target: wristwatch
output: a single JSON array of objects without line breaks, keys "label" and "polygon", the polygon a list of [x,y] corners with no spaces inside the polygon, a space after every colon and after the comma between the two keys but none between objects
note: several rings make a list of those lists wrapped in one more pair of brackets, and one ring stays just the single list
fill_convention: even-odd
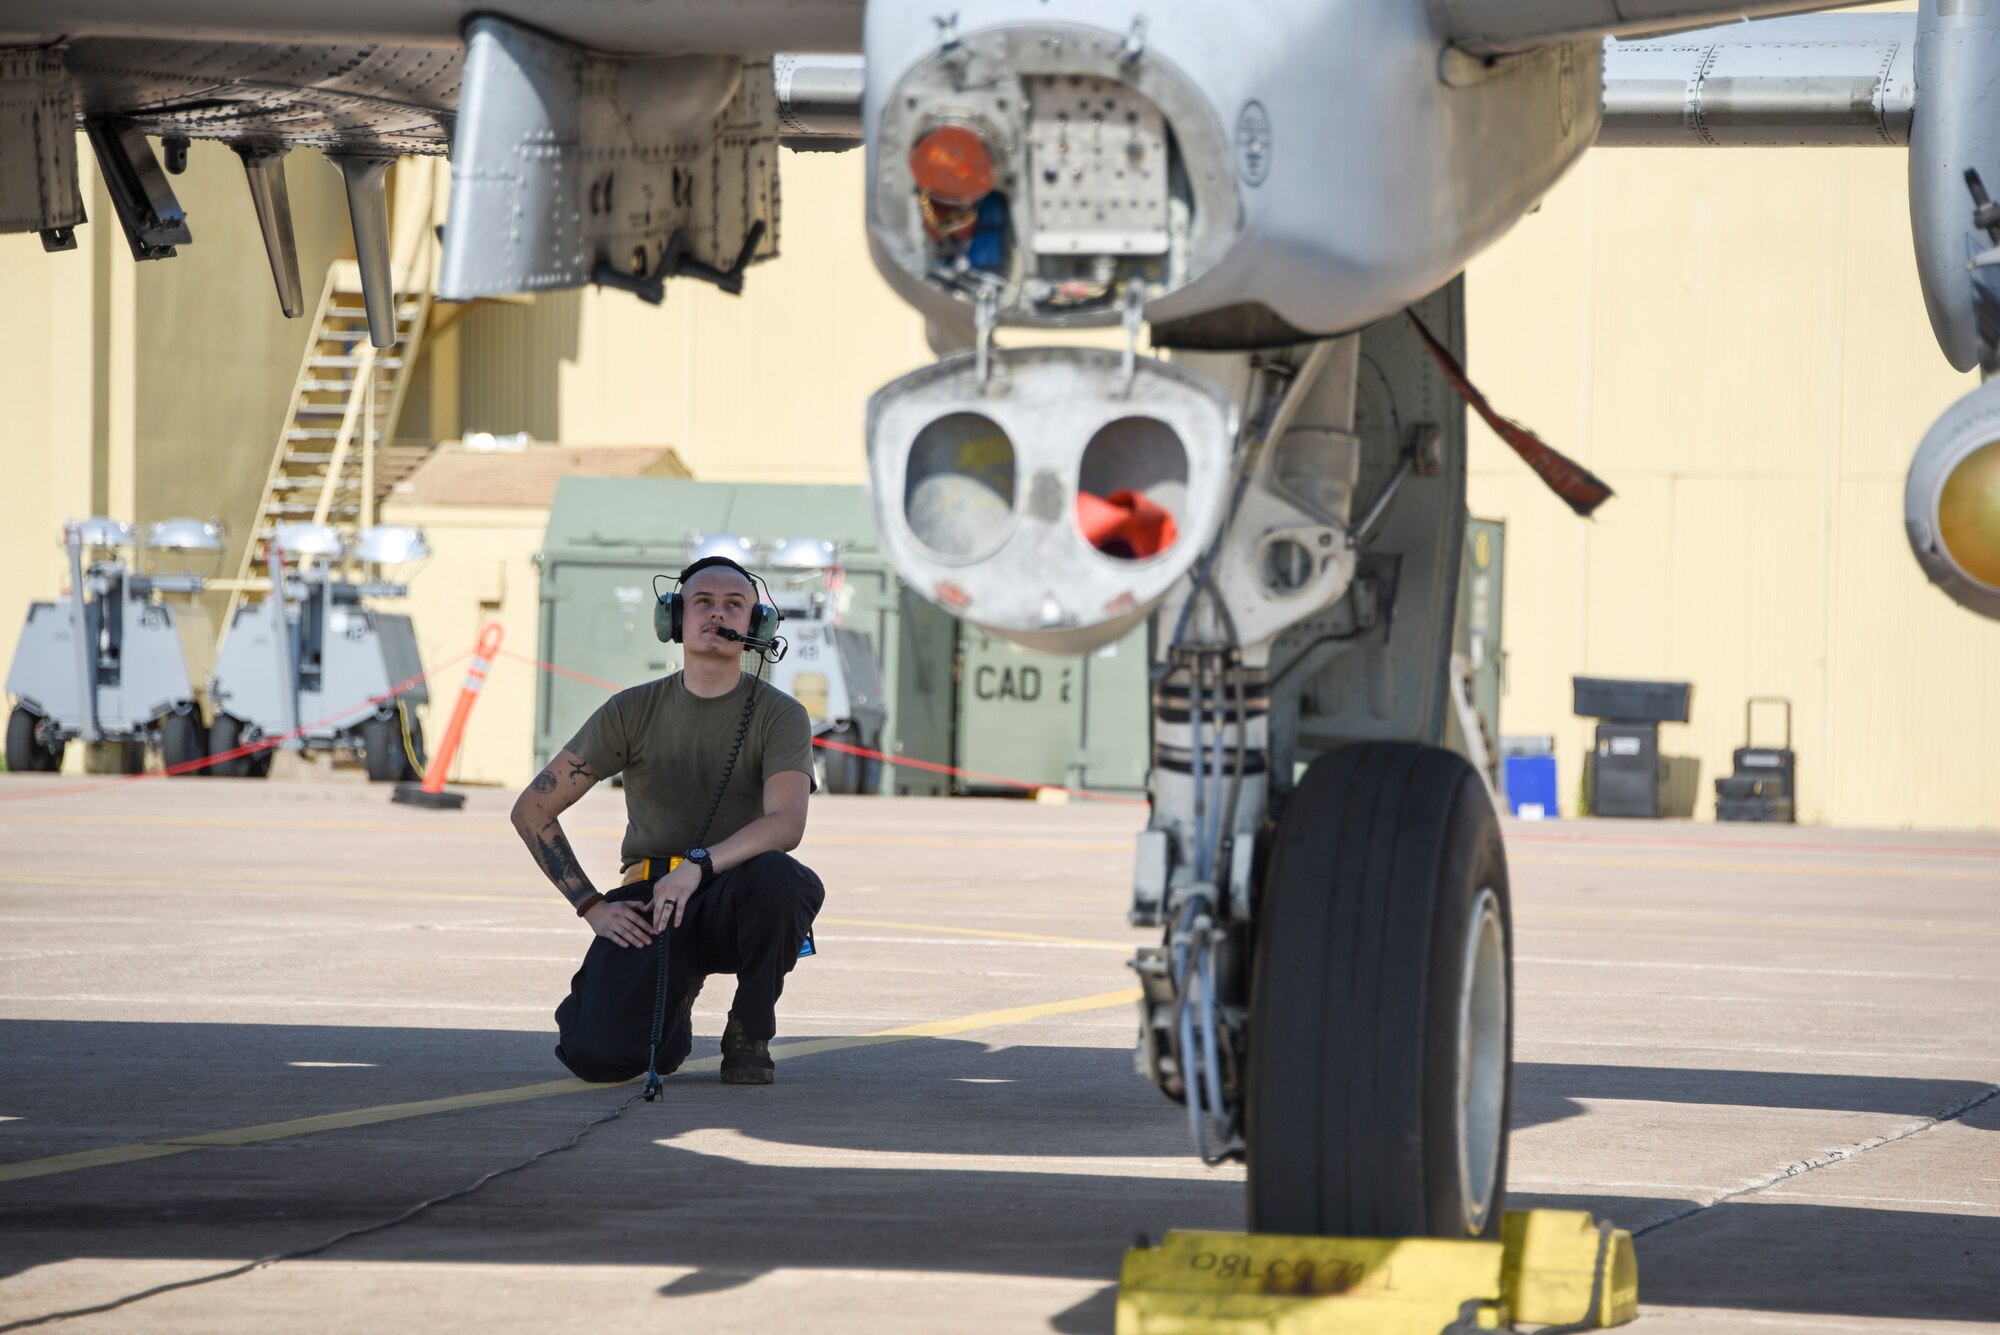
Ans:
[{"label": "wristwatch", "polygon": [[714,877],[715,873],[709,851],[704,848],[693,848],[686,853],[685,860],[699,866],[701,873],[700,885],[705,887]]}]

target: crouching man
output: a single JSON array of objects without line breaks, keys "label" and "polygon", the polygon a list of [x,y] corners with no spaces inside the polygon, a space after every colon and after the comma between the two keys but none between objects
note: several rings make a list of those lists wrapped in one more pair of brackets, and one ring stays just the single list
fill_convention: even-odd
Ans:
[{"label": "crouching man", "polygon": [[[749,636],[758,593],[747,571],[725,558],[706,558],[682,571],[676,635],[684,646],[684,670],[617,694],[598,710],[517,799],[512,820],[538,864],[596,935],[556,1015],[560,1034],[555,1056],[580,1079],[619,1082],[646,1071],[655,1017],[659,934],[666,933],[669,988],[657,1063],[661,1075],[676,1070],[691,1049],[691,1008],[707,974],[734,974],[738,984],[722,1039],[721,1080],[733,1084],[771,1084],[775,1074],[767,1044],[776,1031],[775,1006],[825,894],[818,876],[787,854],[802,841],[812,780],[810,716],[797,701],[742,669],[743,647],[720,632]],[[601,780],[623,774],[628,821],[621,848],[623,884],[603,896],[593,887],[562,829],[559,816]]]}]

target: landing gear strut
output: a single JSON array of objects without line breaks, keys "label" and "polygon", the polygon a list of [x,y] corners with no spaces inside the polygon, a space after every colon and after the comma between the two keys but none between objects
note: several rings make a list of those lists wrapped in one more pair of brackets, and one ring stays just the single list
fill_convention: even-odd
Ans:
[{"label": "landing gear strut", "polygon": [[[1177,359],[1235,395],[1244,429],[1233,454],[1238,487],[1218,537],[1160,609],[1154,711],[1153,816],[1139,842],[1133,920],[1163,927],[1162,945],[1140,952],[1143,1066],[1165,1093],[1186,1103],[1194,1142],[1206,1160],[1245,1159],[1252,1232],[1291,1236],[1499,1238],[1504,1209],[1511,1068],[1511,930],[1507,870],[1493,798],[1475,766],[1441,745],[1453,706],[1448,676],[1464,530],[1464,413],[1409,321],[1399,318],[1356,335],[1270,354],[1183,354]],[[1449,288],[1423,304],[1424,324],[1451,334],[1463,325],[1457,291]]]}]

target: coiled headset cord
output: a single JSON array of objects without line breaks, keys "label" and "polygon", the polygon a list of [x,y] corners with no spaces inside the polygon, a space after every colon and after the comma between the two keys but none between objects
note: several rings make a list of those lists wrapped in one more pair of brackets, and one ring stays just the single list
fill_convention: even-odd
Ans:
[{"label": "coiled headset cord", "polygon": [[[657,1052],[663,1037],[668,989],[669,955],[668,942],[673,922],[671,914],[656,938],[657,961],[655,1002],[645,1086],[640,1096],[646,1101],[655,1101],[663,1092],[663,1081],[657,1069]],[[738,763],[754,713],[761,678],[753,675],[750,688],[734,742],[711,804],[690,847],[702,848]]]}]

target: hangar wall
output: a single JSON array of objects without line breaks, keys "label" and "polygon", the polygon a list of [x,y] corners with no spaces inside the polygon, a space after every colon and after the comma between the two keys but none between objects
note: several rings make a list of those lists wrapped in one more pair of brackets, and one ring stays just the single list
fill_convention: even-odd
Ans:
[{"label": "hangar wall", "polygon": [[[1915,286],[1899,151],[1774,152],[1619,151],[1594,154],[1470,274],[1471,371],[1504,412],[1531,424],[1619,489],[1594,523],[1575,520],[1483,428],[1474,427],[1472,509],[1508,521],[1505,732],[1556,736],[1568,815],[1590,724],[1569,714],[1572,674],[1686,677],[1696,682],[1694,724],[1663,731],[1664,751],[1698,759],[1704,795],[1738,739],[1745,694],[1788,694],[1797,704],[1803,818],[1840,824],[2000,827],[2000,701],[2000,627],[1961,612],[1925,584],[1900,535],[1900,484],[1907,457],[1933,416],[1972,382],[1950,372],[1934,349]],[[756,270],[741,300],[681,282],[660,309],[594,290],[470,308],[448,333],[426,340],[400,434],[438,438],[481,429],[570,443],[671,445],[702,480],[861,481],[861,408],[875,386],[929,359],[919,324],[875,276],[862,241],[860,155],[786,155],[782,258]],[[241,530],[267,462],[305,331],[278,318],[235,159],[214,145],[197,145],[180,187],[199,241],[165,264],[134,266],[94,180],[81,253],[44,257],[34,237],[0,237],[0,383],[8,486],[0,489],[0,658],[9,657],[27,600],[50,595],[60,574],[55,534],[64,516],[107,508],[145,520],[175,512],[226,513]],[[347,237],[336,177],[306,152],[289,169],[309,292]],[[486,702],[482,726],[526,733],[531,721]],[[525,545],[533,526],[494,524]]]},{"label": "hangar wall", "polygon": [[1475,513],[1508,519],[1505,732],[1556,735],[1565,812],[1572,811],[1592,722],[1570,714],[1571,675],[1693,680],[1692,724],[1662,728],[1662,752],[1700,761],[1698,818],[1712,815],[1713,777],[1728,771],[1748,695],[1785,695],[1795,703],[1801,819],[1864,826],[2000,826],[1999,625],[1964,612],[1927,584],[1902,535],[1902,489],[1907,461],[1933,418],[1978,381],[1951,371],[1936,349],[1917,289],[1905,200],[1906,155],[1892,150],[1595,152],[1469,274],[1470,371],[1498,406],[1586,464],[1619,492],[1592,523],[1573,518],[1482,425],[1474,430],[1471,495]]}]

